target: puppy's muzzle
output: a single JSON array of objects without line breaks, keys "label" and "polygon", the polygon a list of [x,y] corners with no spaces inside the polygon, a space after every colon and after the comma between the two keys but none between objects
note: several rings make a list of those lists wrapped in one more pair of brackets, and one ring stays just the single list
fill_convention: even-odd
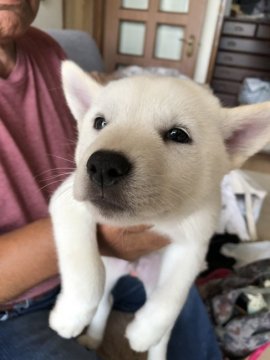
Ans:
[{"label": "puppy's muzzle", "polygon": [[87,172],[90,178],[90,180],[100,187],[104,188],[113,186],[121,181],[130,173],[131,169],[131,164],[127,158],[122,154],[118,152],[105,150],[97,151],[91,155],[87,162]]}]

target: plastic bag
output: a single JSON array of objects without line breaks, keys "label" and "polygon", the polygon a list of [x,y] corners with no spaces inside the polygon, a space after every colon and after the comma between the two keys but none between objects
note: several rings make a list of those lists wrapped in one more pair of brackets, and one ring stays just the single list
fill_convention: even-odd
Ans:
[{"label": "plastic bag", "polygon": [[222,209],[218,226],[216,230],[217,233],[223,233],[236,234],[242,241],[258,240],[257,234],[256,223],[259,217],[264,199],[267,193],[267,192],[256,183],[244,172],[240,170],[234,170],[225,176],[221,184],[222,204]]},{"label": "plastic bag", "polygon": [[243,82],[242,86],[239,93],[239,97],[238,99],[240,104],[250,104],[264,102],[266,101],[270,101],[270,82],[265,81],[255,78],[246,78]]}]

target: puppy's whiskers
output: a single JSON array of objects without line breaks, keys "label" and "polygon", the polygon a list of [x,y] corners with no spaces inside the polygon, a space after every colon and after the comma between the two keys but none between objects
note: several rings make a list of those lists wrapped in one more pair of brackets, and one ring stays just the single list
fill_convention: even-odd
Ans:
[{"label": "puppy's whiskers", "polygon": [[58,179],[54,181],[52,181],[49,183],[41,187],[40,186],[40,190],[44,190],[44,189],[49,187],[57,183],[60,184],[62,182],[63,182],[64,179]]},{"label": "puppy's whiskers", "polygon": [[63,160],[71,163],[75,166],[75,161],[70,159],[65,158],[54,154],[48,154],[48,156],[49,156]]},{"label": "puppy's whiskers", "polygon": [[70,171],[72,172],[65,172],[58,174],[49,176],[49,177],[44,178],[39,181],[41,182],[45,182],[50,180],[54,180],[55,179],[60,178],[59,181],[64,180],[67,176],[72,174],[74,172]]}]

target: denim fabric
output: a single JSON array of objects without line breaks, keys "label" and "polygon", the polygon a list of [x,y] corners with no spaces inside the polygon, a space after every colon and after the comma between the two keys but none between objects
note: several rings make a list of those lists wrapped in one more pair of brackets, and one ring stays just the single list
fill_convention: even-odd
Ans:
[{"label": "denim fabric", "polygon": [[21,315],[25,315],[36,311],[46,309],[50,309],[54,303],[57,295],[60,291],[60,287],[58,287],[54,289],[45,294],[37,301],[31,299],[20,302],[22,303],[15,304],[12,310],[4,311],[0,311],[0,323],[1,325],[1,321],[5,321],[9,319],[15,318]]},{"label": "denim fabric", "polygon": [[[75,360],[80,359],[97,360],[98,358],[95,353],[87,350],[82,347],[74,340],[66,340],[61,338],[54,332],[48,328],[48,318],[49,312],[54,302],[58,290],[56,289],[41,300],[33,303],[25,309],[21,308],[10,314],[10,318],[5,321],[0,321],[0,360]],[[195,288],[192,288],[188,298],[187,302],[175,324],[172,334],[168,349],[168,360],[221,360],[222,358],[210,323],[204,306]],[[115,298],[114,309],[121,310],[127,312],[133,312],[143,305],[146,299],[145,292],[141,282],[137,279],[129,276],[126,276],[119,280],[113,292],[114,300]]]},{"label": "denim fabric", "polygon": [[168,345],[167,360],[176,360],[180,359],[187,360],[222,360],[222,355],[217,342],[212,325],[210,322],[205,306],[200,297],[196,288],[192,287],[185,305],[180,314],[176,322],[172,332],[170,341]]}]

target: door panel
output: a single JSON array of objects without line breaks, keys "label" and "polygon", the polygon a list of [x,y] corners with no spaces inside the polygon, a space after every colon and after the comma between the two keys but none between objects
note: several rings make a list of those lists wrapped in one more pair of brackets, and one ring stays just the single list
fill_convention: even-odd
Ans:
[{"label": "door panel", "polygon": [[103,54],[105,61],[107,71],[112,71],[120,65],[161,66],[176,68],[189,76],[193,76],[203,23],[207,0],[107,0],[105,3],[105,20],[104,43]]}]

